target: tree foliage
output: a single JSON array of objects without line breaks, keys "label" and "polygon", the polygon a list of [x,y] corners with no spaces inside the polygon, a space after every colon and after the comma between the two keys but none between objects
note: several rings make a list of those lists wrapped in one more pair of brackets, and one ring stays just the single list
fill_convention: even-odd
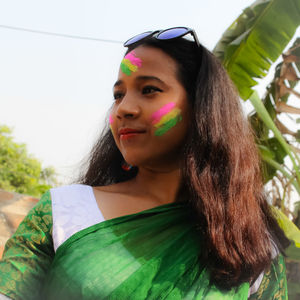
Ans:
[{"label": "tree foliage", "polygon": [[0,124],[0,188],[6,190],[38,197],[51,187],[56,181],[55,176],[55,172],[53,168],[42,168],[41,163],[35,158],[28,154],[25,144],[20,144],[15,142],[12,136],[12,130],[8,127]]}]

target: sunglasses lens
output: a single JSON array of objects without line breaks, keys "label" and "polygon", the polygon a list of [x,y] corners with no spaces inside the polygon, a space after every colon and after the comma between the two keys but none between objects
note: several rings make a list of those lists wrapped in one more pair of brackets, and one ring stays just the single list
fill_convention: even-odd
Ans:
[{"label": "sunglasses lens", "polygon": [[188,33],[189,29],[181,27],[177,27],[179,28],[174,28],[161,32],[163,33],[158,34],[157,38],[161,40],[165,40],[175,38],[183,35],[187,33]]},{"label": "sunglasses lens", "polygon": [[141,40],[150,35],[154,32],[151,31],[147,31],[149,32],[145,32],[135,36],[132,38],[126,41],[124,44],[125,47],[135,43],[139,41],[140,40]]}]

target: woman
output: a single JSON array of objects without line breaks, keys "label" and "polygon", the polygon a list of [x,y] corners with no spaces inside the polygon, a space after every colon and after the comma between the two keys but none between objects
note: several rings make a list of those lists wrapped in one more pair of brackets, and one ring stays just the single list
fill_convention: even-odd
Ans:
[{"label": "woman", "polygon": [[[25,219],[13,237],[8,241],[1,265],[0,293],[14,299],[271,299],[283,299],[287,297],[284,263],[280,253],[288,242],[271,213],[264,195],[257,152],[249,127],[242,114],[237,94],[223,68],[214,56],[200,44],[193,30],[181,27],[138,35],[124,43],[128,49],[122,62],[113,91],[115,100],[109,115],[109,126],[93,149],[87,170],[78,184],[54,189],[46,193]],[[185,39],[191,33],[193,41]]]}]

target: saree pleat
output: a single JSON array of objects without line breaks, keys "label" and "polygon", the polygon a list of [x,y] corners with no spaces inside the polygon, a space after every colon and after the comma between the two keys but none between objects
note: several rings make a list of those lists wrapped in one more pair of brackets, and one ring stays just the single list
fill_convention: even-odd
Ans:
[{"label": "saree pleat", "polygon": [[222,291],[210,284],[208,272],[205,267],[205,262],[199,260],[199,254],[205,245],[201,239],[201,233],[197,228],[193,219],[191,210],[185,205],[180,203],[172,203],[135,214],[108,220],[85,229],[74,235],[59,247],[48,275],[43,293],[48,300],[56,299],[128,299],[132,300],[155,299],[247,299],[249,286],[247,282],[238,288],[234,288],[229,291]]}]

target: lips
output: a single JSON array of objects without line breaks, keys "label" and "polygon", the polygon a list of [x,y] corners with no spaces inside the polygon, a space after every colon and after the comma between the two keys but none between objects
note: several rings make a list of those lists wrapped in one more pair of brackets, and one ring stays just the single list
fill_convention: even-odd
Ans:
[{"label": "lips", "polygon": [[118,133],[121,139],[126,139],[137,136],[141,134],[146,132],[146,131],[142,129],[130,128],[122,128],[120,129],[119,129]]}]

